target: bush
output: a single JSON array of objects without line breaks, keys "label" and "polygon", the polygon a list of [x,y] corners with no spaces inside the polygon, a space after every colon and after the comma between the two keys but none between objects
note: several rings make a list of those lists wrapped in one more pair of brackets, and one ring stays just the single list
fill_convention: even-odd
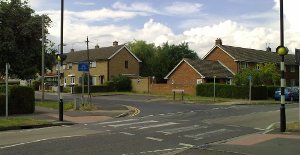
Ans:
[{"label": "bush", "polygon": [[41,81],[33,81],[32,84],[32,88],[36,91],[38,91],[40,86],[41,86]]},{"label": "bush", "polygon": [[[9,108],[9,114],[24,114],[33,113],[35,109],[35,104],[34,100],[35,100],[34,94],[34,90],[33,89],[29,87],[17,86],[12,86],[11,88],[10,86],[9,97],[9,105],[8,110]],[[5,110],[4,111],[1,109],[5,109],[5,99],[5,95],[0,95],[0,115],[1,115],[5,114]]]},{"label": "bush", "polygon": [[[216,97],[229,98],[248,99],[249,97],[249,87],[245,86],[228,85],[220,84],[216,84]],[[196,89],[196,93],[198,97],[199,96],[213,97],[214,85],[211,83],[207,83],[209,84],[203,84],[197,85]],[[254,86],[252,87],[252,91],[251,98],[254,100],[267,99],[268,93],[268,91],[266,87],[264,86]]]},{"label": "bush", "polygon": [[117,91],[130,91],[132,90],[131,81],[128,77],[122,75],[118,75],[120,76],[113,77],[111,81],[108,84],[108,85],[112,90]]},{"label": "bush", "polygon": [[6,99],[5,94],[0,93],[0,115],[5,115],[6,109]]}]

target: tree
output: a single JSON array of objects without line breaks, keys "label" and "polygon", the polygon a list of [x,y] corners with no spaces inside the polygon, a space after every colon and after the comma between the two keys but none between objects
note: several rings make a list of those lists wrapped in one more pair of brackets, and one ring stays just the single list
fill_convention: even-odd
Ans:
[{"label": "tree", "polygon": [[237,85],[249,85],[249,76],[251,76],[253,85],[277,85],[280,78],[278,71],[276,67],[276,64],[272,63],[266,63],[264,64],[260,64],[258,65],[260,69],[250,68],[244,69],[239,73],[234,76],[234,83]]},{"label": "tree", "polygon": [[[0,65],[0,75],[4,75],[5,71],[5,63],[9,63],[11,67],[10,71],[10,75],[14,76],[21,79],[30,79],[35,78],[36,73],[38,73],[41,69],[41,54],[42,24],[42,16],[34,14],[34,10],[29,7],[26,0],[23,2],[20,0],[5,0],[0,2],[0,58],[1,56]],[[48,33],[47,28],[50,25],[51,21],[49,17],[45,15],[45,30],[46,34]],[[46,55],[46,59],[48,58]]]},{"label": "tree", "polygon": [[188,43],[185,43],[185,42],[178,45],[169,45],[169,43],[167,42],[160,47],[158,47],[158,53],[156,57],[156,61],[154,62],[156,67],[154,68],[156,69],[155,74],[156,72],[155,76],[157,81],[160,82],[164,81],[164,77],[184,58],[189,58],[194,60],[199,58],[196,52],[190,49],[189,48]]},{"label": "tree", "polygon": [[153,76],[154,74],[154,64],[155,58],[157,54],[157,49],[155,45],[153,44],[147,44],[146,41],[138,40],[139,41],[130,42],[128,45],[128,46],[133,53],[142,61],[140,65],[140,75],[143,76]]}]

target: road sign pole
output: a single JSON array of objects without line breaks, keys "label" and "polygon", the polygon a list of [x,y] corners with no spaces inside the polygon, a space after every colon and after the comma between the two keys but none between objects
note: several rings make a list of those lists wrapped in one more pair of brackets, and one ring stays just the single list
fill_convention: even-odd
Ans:
[{"label": "road sign pole", "polygon": [[10,64],[6,63],[6,81],[5,79],[6,83],[6,119],[8,119],[8,73],[9,65]]}]

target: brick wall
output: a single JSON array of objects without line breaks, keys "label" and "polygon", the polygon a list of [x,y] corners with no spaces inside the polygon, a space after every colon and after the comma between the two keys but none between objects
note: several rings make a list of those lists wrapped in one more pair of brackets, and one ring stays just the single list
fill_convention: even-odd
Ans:
[{"label": "brick wall", "polygon": [[235,73],[239,72],[238,71],[238,66],[236,62],[233,61],[235,60],[231,57],[218,47],[216,47],[206,58],[205,56],[205,60],[211,60],[215,61],[219,60],[220,61],[227,67],[232,71]]},{"label": "brick wall", "polygon": [[170,84],[174,83],[175,84],[193,85],[196,85],[197,83],[197,79],[201,79],[201,76],[189,65],[185,62],[182,62],[178,67],[169,77],[167,83]]},{"label": "brick wall", "polygon": [[[112,76],[116,76],[120,74],[120,73],[125,74],[132,74],[139,75],[139,63],[124,47],[120,52],[113,57],[109,62],[109,80],[110,80]],[[128,68],[125,68],[125,61],[128,61]]]},{"label": "brick wall", "polygon": [[192,95],[196,95],[196,87],[195,85],[179,84],[150,84],[150,93],[153,94],[172,94],[172,89],[180,89],[184,90],[184,94]]}]

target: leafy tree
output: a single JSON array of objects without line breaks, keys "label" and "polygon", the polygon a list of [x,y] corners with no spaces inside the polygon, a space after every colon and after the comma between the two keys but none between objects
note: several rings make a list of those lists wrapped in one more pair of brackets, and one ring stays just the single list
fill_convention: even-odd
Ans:
[{"label": "leafy tree", "polygon": [[185,43],[185,42],[178,45],[169,45],[168,41],[167,43],[165,43],[160,47],[158,47],[158,53],[156,57],[156,61],[154,62],[156,67],[155,68],[155,76],[157,81],[160,82],[164,81],[164,77],[184,58],[197,59],[199,59],[197,53],[190,49],[189,48],[188,43]]},{"label": "leafy tree", "polygon": [[276,67],[276,64],[272,63],[266,63],[264,64],[259,64],[259,70],[253,68],[249,68],[242,70],[242,72],[238,74],[235,75],[234,80],[235,84],[238,85],[249,85],[249,81],[248,77],[251,76],[252,78],[253,85],[275,85],[279,83],[280,77],[278,71]]},{"label": "leafy tree", "polygon": [[133,53],[142,61],[140,65],[140,75],[143,76],[153,76],[154,74],[154,66],[155,58],[157,53],[157,49],[155,45],[153,44],[147,44],[146,41],[138,40],[139,41],[130,42],[128,45],[128,46]]},{"label": "leafy tree", "polygon": [[[41,70],[41,54],[42,24],[42,16],[34,14],[34,10],[29,7],[26,0],[23,2],[20,0],[2,0],[0,3],[0,55],[0,73],[2,76],[5,72],[5,63],[10,63],[11,69],[10,74],[18,78],[23,79],[29,79],[34,78],[36,74]],[[47,28],[50,25],[51,21],[49,17],[45,15],[45,33],[48,34]],[[47,55],[46,58],[47,59],[49,55]]]},{"label": "leafy tree", "polygon": [[109,87],[110,87],[115,91],[130,91],[132,90],[131,81],[128,77],[121,75],[117,76],[114,76],[110,82],[108,83]]}]

